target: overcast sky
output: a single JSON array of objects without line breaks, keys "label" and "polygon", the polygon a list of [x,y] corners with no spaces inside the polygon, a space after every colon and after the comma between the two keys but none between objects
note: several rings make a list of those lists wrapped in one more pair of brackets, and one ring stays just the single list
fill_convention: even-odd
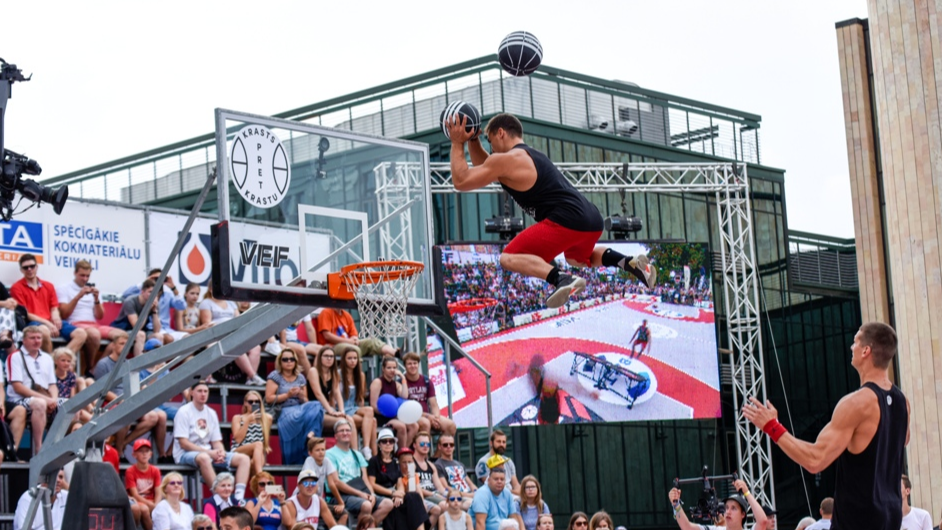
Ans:
[{"label": "overcast sky", "polygon": [[854,237],[834,22],[867,15],[866,0],[763,2],[745,1],[651,2],[551,1],[529,2],[273,2],[207,2],[4,2],[1,10],[0,57],[35,75],[30,83],[15,83],[6,118],[6,147],[39,160],[46,179],[213,131],[214,107],[270,115],[493,53],[503,36],[514,30],[529,30],[542,41],[546,65],[604,78],[632,81],[643,87],[761,115],[762,163],[785,169],[789,228],[843,237]]}]

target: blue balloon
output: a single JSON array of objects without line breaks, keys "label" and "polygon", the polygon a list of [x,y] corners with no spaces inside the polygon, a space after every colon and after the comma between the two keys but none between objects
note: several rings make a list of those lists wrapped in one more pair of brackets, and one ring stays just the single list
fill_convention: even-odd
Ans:
[{"label": "blue balloon", "polygon": [[399,397],[397,397],[397,411],[399,406],[400,406],[407,401],[407,399]]},{"label": "blue balloon", "polygon": [[399,404],[397,397],[389,394],[384,394],[378,398],[377,407],[382,415],[388,418],[395,418],[397,415]]}]

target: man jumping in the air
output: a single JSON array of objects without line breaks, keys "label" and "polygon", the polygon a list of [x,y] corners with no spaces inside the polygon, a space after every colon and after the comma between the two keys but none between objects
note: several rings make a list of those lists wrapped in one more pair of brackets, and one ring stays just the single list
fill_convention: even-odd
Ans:
[{"label": "man jumping in the air", "polygon": [[[585,279],[561,273],[552,261],[562,252],[571,266],[619,267],[633,274],[650,288],[655,287],[657,272],[645,255],[627,257],[610,248],[596,245],[603,229],[603,221],[599,210],[570,184],[547,156],[523,143],[522,123],[512,114],[502,113],[492,117],[484,131],[492,148],[491,156],[484,150],[477,135],[466,131],[466,119],[454,116],[447,123],[452,144],[451,157],[452,182],[457,191],[467,191],[480,188],[497,181],[525,211],[538,222],[516,236],[505,248],[500,257],[500,266],[507,270],[546,280],[556,288],[546,301],[547,308],[556,308],[565,304],[569,298],[585,289]],[[464,145],[467,141],[473,168],[466,163]]]},{"label": "man jumping in the air", "polygon": [[635,359],[636,350],[636,346],[640,344],[641,348],[640,352],[637,352],[637,358],[641,357],[649,347],[651,335],[650,333],[650,329],[647,325],[647,321],[645,318],[632,337],[631,349],[632,351],[631,358]]}]

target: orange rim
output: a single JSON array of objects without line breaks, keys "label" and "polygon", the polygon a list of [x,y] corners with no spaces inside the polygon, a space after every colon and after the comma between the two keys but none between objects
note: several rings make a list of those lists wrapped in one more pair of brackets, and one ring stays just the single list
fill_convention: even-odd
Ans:
[{"label": "orange rim", "polygon": [[[328,293],[331,298],[342,300],[354,300],[355,286],[398,280],[410,277],[424,270],[424,264],[419,262],[400,260],[392,260],[388,261],[372,261],[353,264],[345,266],[338,272],[328,273]],[[367,269],[382,267],[387,269],[372,271]]]}]

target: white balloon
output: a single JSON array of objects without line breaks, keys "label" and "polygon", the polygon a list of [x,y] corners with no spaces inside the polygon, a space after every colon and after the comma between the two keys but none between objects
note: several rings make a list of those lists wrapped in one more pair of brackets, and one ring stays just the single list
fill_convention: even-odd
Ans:
[{"label": "white balloon", "polygon": [[404,423],[408,424],[415,423],[422,417],[422,406],[417,401],[411,400],[407,400],[399,407],[397,415],[398,419]]}]

